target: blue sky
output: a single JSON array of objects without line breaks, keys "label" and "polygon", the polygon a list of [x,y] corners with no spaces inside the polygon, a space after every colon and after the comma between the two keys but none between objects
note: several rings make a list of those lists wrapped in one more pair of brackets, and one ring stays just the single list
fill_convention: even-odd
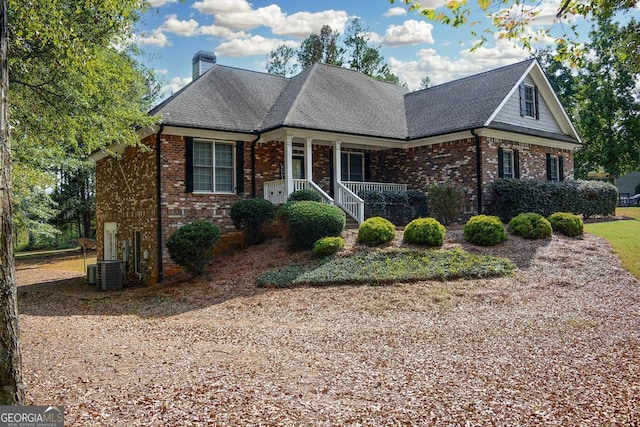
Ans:
[{"label": "blue sky", "polygon": [[[381,44],[381,52],[395,74],[412,89],[418,89],[423,77],[428,76],[434,85],[522,60],[529,56],[529,52],[504,41],[492,40],[475,52],[468,51],[473,43],[469,28],[455,29],[428,22],[418,14],[409,12],[401,1],[392,4],[385,0],[262,1],[230,0],[149,0],[154,8],[146,13],[137,28],[135,41],[146,54],[139,59],[147,66],[155,70],[166,94],[170,94],[191,81],[191,59],[198,50],[214,51],[219,64],[265,72],[265,60],[267,53],[283,43],[296,48],[311,33],[318,33],[325,23],[342,33],[349,20],[357,16],[371,31],[371,40]],[[542,12],[536,19],[535,25],[551,25],[560,0],[543,0],[538,9]],[[426,6],[437,7],[443,5],[444,0],[427,0],[420,2]]]}]

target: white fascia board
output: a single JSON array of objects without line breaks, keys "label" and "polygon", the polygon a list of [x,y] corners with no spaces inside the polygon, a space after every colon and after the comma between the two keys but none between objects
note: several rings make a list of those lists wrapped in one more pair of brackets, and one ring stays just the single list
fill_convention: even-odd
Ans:
[{"label": "white fascia board", "polygon": [[403,145],[403,148],[413,148],[417,147],[433,145],[448,142],[462,140],[467,139],[475,137],[470,130],[467,131],[462,131],[450,133],[429,137],[422,138],[410,141]]},{"label": "white fascia board", "polygon": [[563,141],[554,140],[552,139],[506,131],[493,129],[482,128],[477,130],[477,134],[482,137],[494,138],[528,144],[566,150],[574,151],[580,148],[580,144]]},{"label": "white fascia board", "polygon": [[280,128],[272,131],[266,132],[261,135],[259,142],[282,141],[289,137],[295,138],[304,141],[308,138],[313,138],[314,144],[323,145],[321,144],[331,145],[331,143],[337,141],[341,142],[343,146],[354,148],[384,149],[395,148],[402,148],[406,142],[401,140],[376,137],[371,137],[345,134],[336,132],[286,128]]},{"label": "white fascia board", "polygon": [[123,152],[128,145],[126,144],[112,144],[109,146],[101,149],[91,154],[88,158],[96,162],[107,157],[116,155],[117,154]]},{"label": "white fascia board", "polygon": [[256,135],[249,133],[238,133],[234,132],[199,129],[188,128],[173,126],[164,126],[162,132],[164,134],[180,136],[200,138],[220,140],[249,142],[256,139]]}]

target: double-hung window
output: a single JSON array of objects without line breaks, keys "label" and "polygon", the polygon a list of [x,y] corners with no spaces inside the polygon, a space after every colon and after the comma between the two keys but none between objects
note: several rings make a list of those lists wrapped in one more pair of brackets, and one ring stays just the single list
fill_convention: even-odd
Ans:
[{"label": "double-hung window", "polygon": [[499,146],[498,151],[498,168],[499,178],[513,178],[520,179],[520,160],[519,151],[512,149],[505,149]]},{"label": "double-hung window", "polygon": [[341,181],[348,181],[363,182],[365,177],[364,174],[364,157],[363,153],[343,152],[341,155]]},{"label": "double-hung window", "polygon": [[502,162],[503,178],[514,178],[514,170],[513,151],[509,150],[503,150]]},{"label": "double-hung window", "polygon": [[539,99],[538,91],[536,87],[532,85],[524,83],[520,85],[520,112],[521,116],[539,119]]},{"label": "double-hung window", "polygon": [[556,156],[550,156],[549,159],[549,163],[548,167],[549,171],[549,179],[553,181],[559,181],[560,179],[559,166],[559,158]]},{"label": "double-hung window", "polygon": [[193,188],[194,192],[234,193],[234,145],[231,143],[226,143],[214,141],[193,140]]}]

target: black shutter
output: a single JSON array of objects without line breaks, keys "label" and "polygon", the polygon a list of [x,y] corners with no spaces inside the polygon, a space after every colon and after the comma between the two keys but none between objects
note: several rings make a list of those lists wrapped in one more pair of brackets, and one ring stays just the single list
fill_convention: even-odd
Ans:
[{"label": "black shutter", "polygon": [[552,154],[548,153],[546,155],[546,166],[547,180],[551,180],[552,179],[551,172],[551,155]]},{"label": "black shutter", "polygon": [[236,141],[236,193],[239,194],[244,193],[244,141]]},{"label": "black shutter", "polygon": [[503,160],[504,156],[503,149],[504,148],[500,147],[498,149],[498,166],[499,178],[504,178],[504,169]]},{"label": "black shutter", "polygon": [[534,89],[534,99],[535,105],[534,103],[535,113],[535,118],[538,119],[540,118],[539,111],[539,92],[536,86]]},{"label": "black shutter", "polygon": [[366,182],[371,181],[371,164],[370,153],[365,153],[364,156],[364,181]]},{"label": "black shutter", "polygon": [[519,150],[514,150],[513,153],[513,167],[514,171],[513,176],[514,178],[519,179],[520,177],[520,161]]},{"label": "black shutter", "polygon": [[186,167],[185,182],[185,190],[188,194],[193,192],[193,137],[187,137],[185,147],[185,163]]},{"label": "black shutter", "polygon": [[558,169],[559,179],[560,181],[564,181],[564,173],[563,158],[564,157],[560,156],[558,158]]},{"label": "black shutter", "polygon": [[329,150],[329,194],[333,199],[334,195],[334,187],[335,183],[334,172],[334,158],[333,151],[334,151],[331,147]]},{"label": "black shutter", "polygon": [[520,110],[520,115],[524,117],[526,112],[526,100],[525,87],[524,83],[522,83],[519,88]]}]

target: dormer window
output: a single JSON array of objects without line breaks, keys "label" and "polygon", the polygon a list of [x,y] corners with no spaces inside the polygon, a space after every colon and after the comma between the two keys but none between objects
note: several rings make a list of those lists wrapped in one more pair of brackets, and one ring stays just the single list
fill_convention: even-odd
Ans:
[{"label": "dormer window", "polygon": [[521,116],[539,119],[539,112],[538,91],[536,87],[532,85],[528,84],[522,84],[520,87],[520,110]]}]

